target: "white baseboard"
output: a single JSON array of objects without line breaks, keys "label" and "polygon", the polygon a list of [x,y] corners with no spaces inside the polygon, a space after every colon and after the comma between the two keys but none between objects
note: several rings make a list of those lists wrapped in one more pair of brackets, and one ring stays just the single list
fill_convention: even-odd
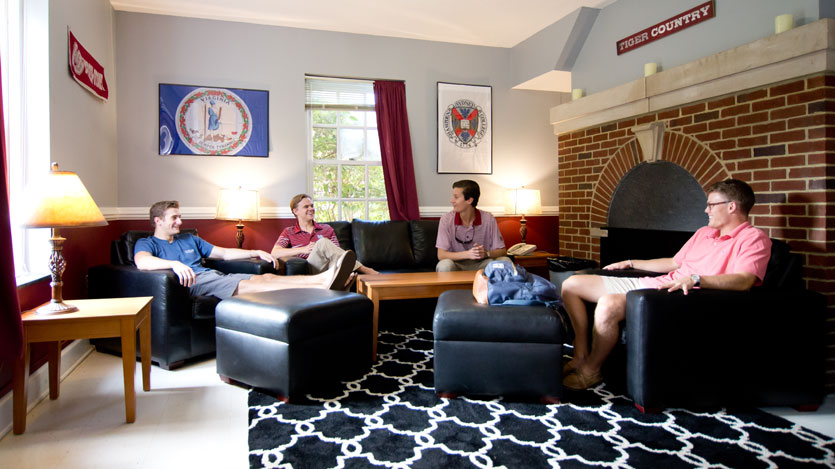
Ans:
[{"label": "white baseboard", "polygon": [[[94,349],[88,340],[76,340],[62,350],[60,380],[63,381]],[[29,376],[28,387],[28,399],[27,414],[31,411],[38,403],[49,395],[49,383],[48,364],[45,364]],[[13,391],[0,398],[0,439],[13,429]]]}]

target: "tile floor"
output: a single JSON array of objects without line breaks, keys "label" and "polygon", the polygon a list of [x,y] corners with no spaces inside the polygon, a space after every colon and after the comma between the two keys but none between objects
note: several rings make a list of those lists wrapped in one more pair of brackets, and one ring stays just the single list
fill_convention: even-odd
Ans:
[{"label": "tile floor", "polygon": [[[118,357],[92,352],[62,384],[60,398],[55,401],[44,399],[28,415],[26,432],[22,435],[14,435],[10,432],[0,440],[0,468],[26,467],[95,468],[244,468],[248,466],[247,419],[247,391],[222,383],[215,374],[215,360],[204,361],[170,372],[152,366],[152,392],[141,392],[141,376],[137,369],[137,418],[135,424],[125,424],[121,362]],[[817,431],[835,437],[835,394],[828,396],[823,407],[814,413],[800,413],[788,408],[770,408],[766,410]]]}]

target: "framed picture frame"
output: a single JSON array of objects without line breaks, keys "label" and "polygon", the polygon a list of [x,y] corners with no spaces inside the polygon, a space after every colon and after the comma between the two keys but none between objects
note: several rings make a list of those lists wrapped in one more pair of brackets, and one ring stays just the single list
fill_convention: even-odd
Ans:
[{"label": "framed picture frame", "polygon": [[269,157],[269,91],[160,83],[159,88],[159,155],[193,155]]},{"label": "framed picture frame", "polygon": [[492,86],[472,85],[437,82],[437,173],[488,174],[492,174]]}]

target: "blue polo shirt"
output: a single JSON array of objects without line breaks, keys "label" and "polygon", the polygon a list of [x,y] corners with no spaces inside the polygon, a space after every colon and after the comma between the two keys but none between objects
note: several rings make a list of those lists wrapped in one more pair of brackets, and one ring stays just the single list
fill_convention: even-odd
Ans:
[{"label": "blue polo shirt", "polygon": [[182,233],[174,236],[172,243],[153,236],[138,240],[135,245],[134,252],[134,256],[139,252],[143,251],[147,252],[156,257],[167,260],[176,260],[188,266],[195,272],[212,270],[201,265],[201,258],[208,258],[214,246],[202,239],[189,233]]}]

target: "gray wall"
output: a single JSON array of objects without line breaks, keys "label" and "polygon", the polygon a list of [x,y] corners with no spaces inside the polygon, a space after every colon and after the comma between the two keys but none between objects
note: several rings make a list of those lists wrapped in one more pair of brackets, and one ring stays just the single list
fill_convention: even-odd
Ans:
[{"label": "gray wall", "polygon": [[[77,172],[98,205],[102,207],[113,207],[117,205],[118,193],[116,182],[118,161],[116,139],[116,70],[113,53],[113,11],[108,0],[49,0],[49,35],[50,113],[51,161],[59,162],[60,169]],[[68,25],[79,41],[104,68],[110,94],[109,100],[104,102],[76,83],[69,72],[68,62],[67,29]]]},{"label": "gray wall", "polygon": [[[556,139],[548,123],[549,109],[561,101],[556,93],[510,90],[510,49],[470,46],[433,42],[133,13],[115,12],[117,72],[119,80],[118,112],[119,206],[144,207],[158,199],[177,198],[186,206],[214,206],[218,187],[239,184],[262,190],[262,205],[284,207],[291,196],[307,190],[306,127],[304,108],[304,74],[405,80],[418,195],[421,207],[447,206],[452,182],[470,176],[484,188],[480,206],[503,205],[503,188],[524,185],[542,190],[542,205],[557,206],[556,167]],[[158,83],[175,83],[270,90],[270,158],[225,158],[198,156],[158,156]],[[493,175],[436,174],[436,81],[493,86]]]},{"label": "gray wall", "polygon": [[704,2],[696,0],[619,0],[601,10],[572,70],[572,87],[585,89],[588,95],[643,77],[643,64],[650,62],[659,63],[659,70],[667,69],[774,34],[774,18],[780,14],[792,13],[796,27],[819,19],[819,0],[716,0],[716,17],[618,56],[616,52],[616,42],[621,39],[696,6]]}]

